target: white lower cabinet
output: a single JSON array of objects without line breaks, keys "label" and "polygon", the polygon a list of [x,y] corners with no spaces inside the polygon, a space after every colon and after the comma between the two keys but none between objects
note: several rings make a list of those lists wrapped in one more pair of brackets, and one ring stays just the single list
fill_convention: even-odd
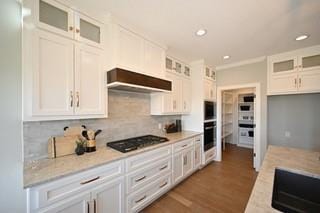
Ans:
[{"label": "white lower cabinet", "polygon": [[68,199],[66,199],[53,205],[43,209],[42,209],[36,212],[40,213],[58,213],[56,212],[63,213],[89,213],[90,209],[89,203],[90,201],[90,193],[89,193],[78,196],[75,196]]},{"label": "white lower cabinet", "polygon": [[118,161],[86,171],[27,189],[28,197],[28,213],[111,213],[138,212],[165,193],[173,186],[180,182],[201,166],[201,136],[197,136],[192,138],[186,139],[172,145],[169,145],[133,156],[123,160]]},{"label": "white lower cabinet", "polygon": [[91,206],[90,204],[91,210],[93,207],[93,211],[89,212],[96,213],[117,213],[124,212],[124,179],[125,178],[121,177],[113,181],[109,182],[108,182],[97,187],[92,190],[91,197]]},{"label": "white lower cabinet", "polygon": [[127,205],[128,211],[126,212],[138,212],[164,193],[171,187],[171,173],[166,174],[168,175],[163,176],[150,184],[144,187],[132,194],[128,196],[127,201]]},{"label": "white lower cabinet", "polygon": [[175,184],[186,178],[186,177],[194,171],[194,144],[193,140],[186,140],[188,141],[183,141],[178,143],[181,144],[180,149],[176,148],[178,144],[173,146],[175,146],[173,149],[176,150],[173,155],[173,172],[172,170],[173,183]]}]

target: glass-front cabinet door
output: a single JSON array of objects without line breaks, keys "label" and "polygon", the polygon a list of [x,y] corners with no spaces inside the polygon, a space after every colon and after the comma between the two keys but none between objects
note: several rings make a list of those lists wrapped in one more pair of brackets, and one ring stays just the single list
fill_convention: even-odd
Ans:
[{"label": "glass-front cabinet door", "polygon": [[279,58],[272,60],[271,65],[270,65],[272,70],[272,74],[287,74],[291,72],[296,72],[297,68],[297,57],[282,57],[284,58]]},{"label": "glass-front cabinet door", "polygon": [[170,58],[166,57],[166,70],[171,72],[173,69],[173,60]]},{"label": "glass-front cabinet door", "polygon": [[186,66],[184,66],[184,75],[188,77],[192,76],[191,75],[190,67]]},{"label": "glass-front cabinet door", "polygon": [[175,71],[180,74],[181,72],[182,74],[182,64],[178,62],[175,62]]},{"label": "glass-front cabinet door", "polygon": [[74,30],[73,17],[73,13],[71,9],[64,5],[52,0],[37,0],[36,7],[36,13],[37,24],[39,28],[45,29],[52,32],[66,36],[70,38],[73,38]]},{"label": "glass-front cabinet door", "polygon": [[75,34],[76,32],[75,37],[76,40],[84,42],[90,45],[96,46],[99,47],[102,43],[102,35],[103,25],[99,22],[93,19],[81,14],[77,13],[75,16],[75,27],[76,25]]},{"label": "glass-front cabinet door", "polygon": [[320,72],[320,49],[319,52],[315,52],[307,54],[301,55],[299,58],[299,65],[300,71],[306,71],[319,70]]}]

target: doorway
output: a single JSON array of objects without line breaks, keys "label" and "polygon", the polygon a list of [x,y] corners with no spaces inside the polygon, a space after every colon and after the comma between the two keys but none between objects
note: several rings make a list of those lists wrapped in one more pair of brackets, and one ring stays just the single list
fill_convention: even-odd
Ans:
[{"label": "doorway", "polygon": [[217,154],[215,160],[220,162],[222,159],[223,151],[226,143],[232,143],[244,147],[253,149],[253,167],[258,172],[260,168],[260,144],[261,136],[260,138],[261,120],[261,96],[260,83],[251,83],[253,84],[248,84],[224,86],[217,88]]}]

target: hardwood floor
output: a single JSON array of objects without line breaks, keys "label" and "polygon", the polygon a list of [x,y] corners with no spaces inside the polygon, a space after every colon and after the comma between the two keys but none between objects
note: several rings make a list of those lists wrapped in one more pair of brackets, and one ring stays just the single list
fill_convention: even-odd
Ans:
[{"label": "hardwood floor", "polygon": [[192,212],[196,213],[223,212],[242,212],[244,211],[257,175],[253,168],[252,156],[253,154],[251,149],[240,148],[235,145],[227,144],[226,151],[223,152],[223,159],[221,163],[214,162],[194,174],[171,190],[142,211],[144,213],[183,213]]}]

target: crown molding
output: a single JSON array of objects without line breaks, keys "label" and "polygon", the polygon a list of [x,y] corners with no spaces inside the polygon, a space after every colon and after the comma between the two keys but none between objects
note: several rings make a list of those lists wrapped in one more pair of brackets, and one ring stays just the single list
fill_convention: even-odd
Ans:
[{"label": "crown molding", "polygon": [[237,62],[224,65],[218,66],[217,65],[216,70],[222,70],[231,68],[240,66],[244,65],[251,64],[263,61],[266,59],[266,56],[261,56],[263,57],[259,57],[250,59]]}]

